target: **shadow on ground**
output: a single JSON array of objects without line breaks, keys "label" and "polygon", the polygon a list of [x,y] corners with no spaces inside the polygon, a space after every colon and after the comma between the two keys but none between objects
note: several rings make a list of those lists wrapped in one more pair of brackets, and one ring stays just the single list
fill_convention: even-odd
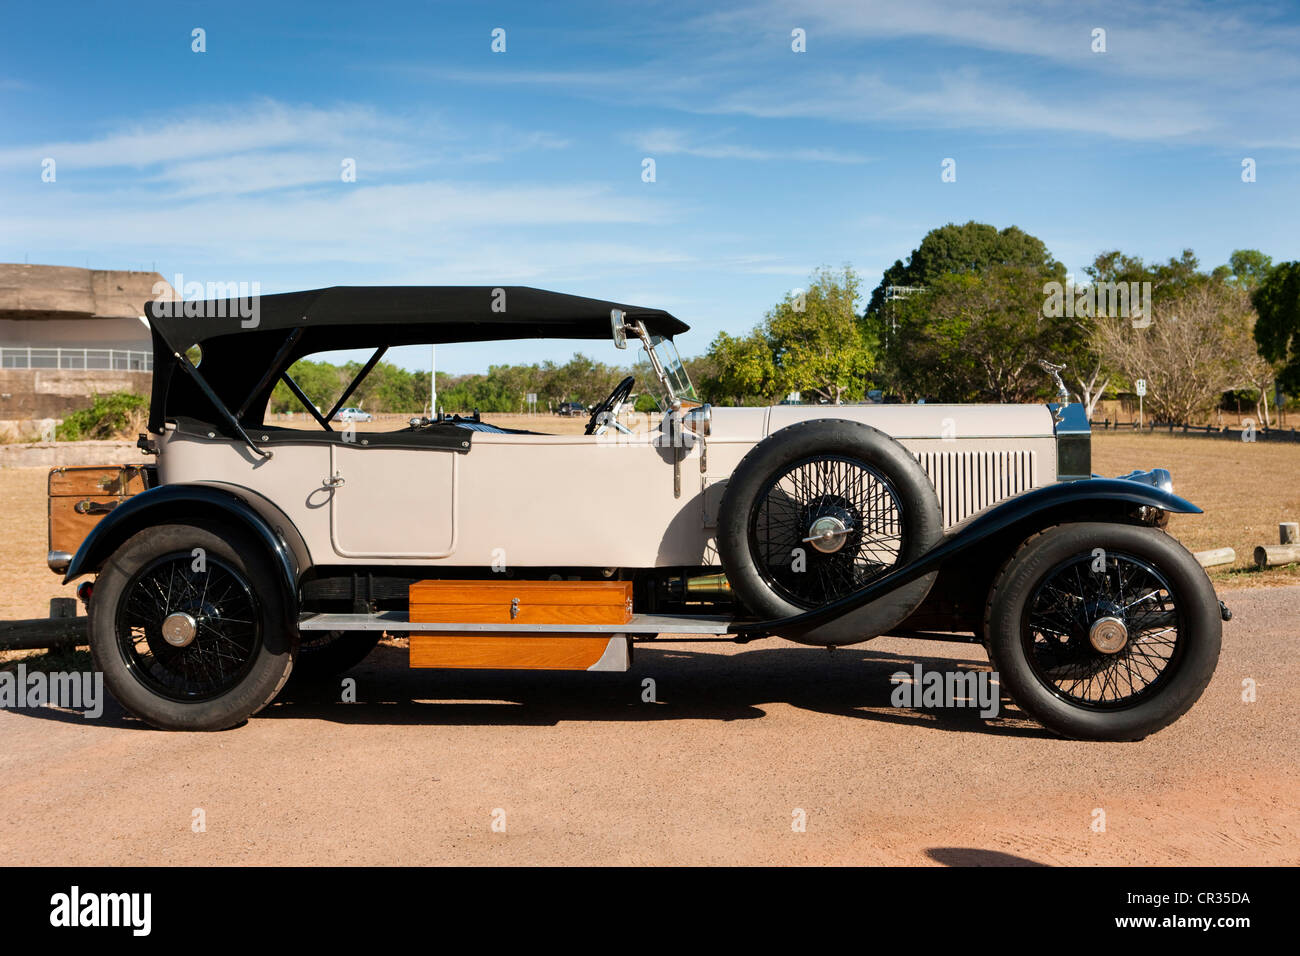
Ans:
[{"label": "shadow on ground", "polygon": [[[273,704],[251,719],[255,722],[270,719],[323,720],[346,724],[551,726],[567,721],[753,720],[766,716],[765,705],[785,704],[813,712],[859,720],[927,727],[951,732],[1043,738],[1054,736],[1029,720],[1004,699],[998,717],[983,719],[975,706],[914,709],[893,706],[891,675],[919,664],[926,670],[986,670],[984,653],[973,646],[964,659],[895,654],[864,646],[826,650],[793,646],[747,649],[734,654],[700,653],[684,645],[658,647],[637,645],[631,670],[614,674],[550,671],[445,671],[408,668],[406,648],[383,643],[361,664],[345,674],[310,684],[291,680]],[[27,716],[107,727],[147,727],[125,713],[110,698],[101,717],[89,722],[77,711],[40,708],[19,711]],[[354,680],[356,702],[342,702],[344,679]],[[653,700],[647,700],[648,682],[653,681]]]},{"label": "shadow on ground", "polygon": [[942,865],[952,867],[1043,867],[1048,865],[1031,859],[993,850],[963,847],[928,848],[925,852],[929,858]]}]

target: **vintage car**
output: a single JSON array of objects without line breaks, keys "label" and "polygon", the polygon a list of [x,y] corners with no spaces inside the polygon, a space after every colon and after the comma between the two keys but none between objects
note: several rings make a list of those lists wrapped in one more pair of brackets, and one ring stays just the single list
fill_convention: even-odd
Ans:
[{"label": "vintage car", "polygon": [[[385,633],[409,637],[411,667],[627,670],[635,645],[665,635],[744,642],[774,636],[831,649],[887,635],[981,642],[1005,692],[1023,712],[1063,736],[1099,740],[1138,739],[1167,725],[1191,708],[1213,675],[1227,613],[1195,558],[1163,530],[1169,514],[1200,511],[1173,493],[1165,470],[1106,478],[1091,475],[1089,425],[1080,405],[890,405],[712,407],[698,398],[673,342],[688,326],[664,311],[519,287],[336,287],[233,302],[148,304],[156,360],[145,450],[158,458],[142,470],[142,490],[100,503],[84,542],[51,546],[50,565],[69,581],[82,577],[93,656],[111,692],[128,711],[163,729],[216,730],[238,724],[271,702],[291,675],[332,674],[355,665]],[[629,428],[623,408],[636,383],[630,375],[594,408],[583,435],[555,435],[495,426],[478,417],[435,415],[393,430],[333,429],[330,422],[390,347],[534,337],[640,342],[647,362],[643,386],[663,399],[653,427]],[[324,351],[374,350],[330,410],[321,413],[288,374],[295,361]],[[314,420],[310,428],[269,424],[265,413],[276,382],[284,382]]]}]

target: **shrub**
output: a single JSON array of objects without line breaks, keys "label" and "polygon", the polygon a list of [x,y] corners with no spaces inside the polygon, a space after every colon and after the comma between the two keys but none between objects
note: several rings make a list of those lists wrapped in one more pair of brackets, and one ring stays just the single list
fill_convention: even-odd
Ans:
[{"label": "shrub", "polygon": [[56,430],[56,439],[61,441],[100,440],[119,438],[131,438],[140,430],[147,415],[149,400],[145,396],[130,392],[119,392],[104,396],[96,395],[90,408],[81,409],[67,414]]}]

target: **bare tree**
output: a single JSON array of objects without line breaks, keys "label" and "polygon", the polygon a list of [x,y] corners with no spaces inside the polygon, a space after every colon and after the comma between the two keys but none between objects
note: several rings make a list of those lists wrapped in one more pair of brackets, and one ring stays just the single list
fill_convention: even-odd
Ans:
[{"label": "bare tree", "polygon": [[1228,389],[1240,386],[1255,350],[1251,332],[1255,315],[1245,291],[1223,283],[1209,283],[1190,288],[1161,305],[1148,327],[1136,328],[1128,318],[1098,319],[1098,341],[1104,360],[1131,381],[1145,378],[1147,385],[1146,401],[1156,419],[1174,422],[1191,422],[1207,414]]}]

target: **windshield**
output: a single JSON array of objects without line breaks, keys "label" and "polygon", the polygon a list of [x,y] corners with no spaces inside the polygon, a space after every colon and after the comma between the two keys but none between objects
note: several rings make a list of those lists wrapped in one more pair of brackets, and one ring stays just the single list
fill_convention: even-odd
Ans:
[{"label": "windshield", "polygon": [[647,350],[652,349],[655,357],[662,368],[671,394],[670,398],[695,402],[699,401],[694,388],[674,343],[669,339],[656,334],[648,335]]}]

